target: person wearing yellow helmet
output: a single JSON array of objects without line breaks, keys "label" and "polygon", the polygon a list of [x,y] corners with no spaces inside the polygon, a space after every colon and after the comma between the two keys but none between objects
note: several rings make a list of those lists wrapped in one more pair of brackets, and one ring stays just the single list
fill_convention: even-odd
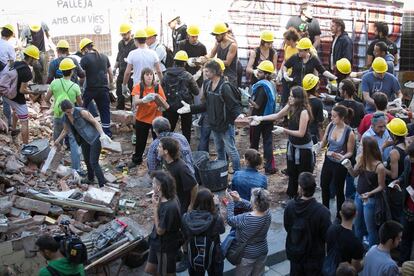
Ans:
[{"label": "person wearing yellow helmet", "polygon": [[14,36],[14,30],[12,25],[8,24],[4,25],[1,30],[0,49],[0,72],[7,64],[11,65],[16,59],[16,55],[13,46],[7,41]]},{"label": "person wearing yellow helmet", "polygon": [[311,73],[304,76],[302,83],[303,88],[307,93],[308,97],[313,116],[313,120],[309,124],[309,130],[311,134],[313,143],[316,144],[321,140],[322,135],[321,130],[322,132],[322,126],[324,119],[323,110],[323,104],[321,99],[319,99],[319,77]]},{"label": "person wearing yellow helmet", "polygon": [[35,93],[29,88],[29,83],[33,78],[32,72],[29,66],[33,66],[34,63],[38,61],[40,54],[39,49],[33,45],[28,45],[23,51],[23,60],[15,62],[13,66],[17,73],[17,85],[16,89],[17,94],[14,98],[10,99],[4,96],[3,99],[10,107],[12,111],[11,134],[13,136],[17,136],[20,132],[17,128],[17,121],[21,122],[20,123],[23,146],[29,143],[29,130],[28,117],[29,117],[27,104],[25,95]]},{"label": "person wearing yellow helmet", "polygon": [[[275,85],[271,82],[275,72],[275,67],[272,61],[268,60],[263,60],[257,67],[257,82],[252,85],[252,91],[251,100],[252,110],[251,115],[263,116],[275,113],[276,107],[276,100],[275,102],[276,89]],[[265,122],[259,125],[250,127],[250,148],[258,150],[259,146],[260,138],[262,135],[263,143],[263,150],[265,161],[265,174],[274,174],[277,172],[273,154],[273,139],[272,134],[273,126],[273,122]]]},{"label": "person wearing yellow helmet", "polygon": [[220,22],[215,25],[211,34],[215,36],[216,42],[213,48],[210,53],[205,57],[212,58],[216,56],[221,59],[224,63],[226,67],[224,74],[228,79],[231,84],[237,87],[237,63],[238,59],[237,55],[238,47],[236,43],[228,34],[229,27],[223,22]]},{"label": "person wearing yellow helmet", "polygon": [[177,16],[168,22],[168,25],[172,32],[173,51],[175,54],[178,50],[178,45],[181,41],[186,39],[187,35],[187,25],[183,23],[180,16]]},{"label": "person wearing yellow helmet", "polygon": [[372,67],[373,71],[366,73],[362,78],[361,84],[361,88],[363,96],[365,103],[365,109],[366,113],[373,113],[375,110],[375,104],[372,95],[377,92],[382,92],[386,94],[389,101],[397,100],[401,104],[402,97],[401,88],[400,84],[397,78],[393,75],[387,72],[388,66],[385,60],[381,57],[378,57],[373,60]]},{"label": "person wearing yellow helmet", "polygon": [[257,67],[261,61],[268,60],[272,62],[275,69],[277,66],[277,54],[273,47],[274,36],[273,32],[267,30],[263,30],[260,36],[260,45],[253,50],[250,51],[249,55],[249,59],[247,64],[246,71],[247,76],[250,80],[250,84],[252,85],[258,81],[258,78],[254,75],[254,71]]},{"label": "person wearing yellow helmet", "polygon": [[[66,57],[62,57],[60,60],[58,69],[62,76],[53,80],[50,84],[48,91],[44,99],[44,103],[50,104],[50,99],[53,98],[53,112],[54,116],[53,131],[53,141],[58,138],[64,127],[63,116],[63,112],[60,107],[60,103],[67,98],[73,104],[77,103],[77,106],[82,106],[81,90],[79,85],[77,83],[73,82],[71,77],[76,73],[77,67],[73,59]],[[81,173],[79,146],[77,143],[75,138],[72,133],[67,134],[70,147],[71,159],[71,168]]]},{"label": "person wearing yellow helmet", "polygon": [[47,79],[47,72],[49,57],[47,53],[48,49],[47,41],[51,41],[51,37],[49,32],[49,28],[47,24],[43,22],[38,22],[36,21],[24,27],[21,33],[20,39],[23,45],[34,45],[39,49],[40,53],[40,57],[38,62],[34,63],[33,69],[34,73],[34,83],[42,84],[46,83]]},{"label": "person wearing yellow helmet", "polygon": [[84,107],[88,107],[92,100],[96,103],[100,116],[102,128],[106,135],[110,137],[112,136],[110,128],[110,100],[109,91],[113,89],[113,76],[110,62],[107,56],[103,53],[99,53],[95,46],[93,41],[87,38],[83,38],[80,43],[80,51],[84,54],[80,62],[81,67],[85,70],[86,80],[83,97]]},{"label": "person wearing yellow helmet", "polygon": [[[59,68],[61,61],[69,56],[69,45],[68,41],[64,40],[59,40],[56,46],[57,53],[58,57],[51,62],[50,62],[48,70],[48,78],[47,83],[51,83],[54,79],[63,77],[62,71]],[[85,77],[85,73],[81,67],[80,66],[77,60],[73,58],[71,58],[76,66],[73,74],[71,74],[71,81],[75,82],[76,84],[83,83]]]},{"label": "person wearing yellow helmet", "polygon": [[[167,52],[167,47],[162,43],[158,42],[157,39],[158,34],[154,27],[148,26],[145,30],[147,33],[147,38],[146,43],[149,49],[154,50],[157,54],[160,61],[161,70],[163,74],[167,67],[172,67],[172,52],[168,47],[168,51]],[[168,62],[169,64],[166,63]]]},{"label": "person wearing yellow helmet", "polygon": [[[127,63],[125,60],[130,52],[136,48],[132,34],[132,29],[131,25],[125,23],[120,25],[120,34],[122,38],[118,44],[118,51],[113,71],[114,77],[118,68],[119,70],[116,80],[116,89],[117,101],[116,110],[125,110],[125,98],[122,93],[122,85],[127,65]],[[131,91],[133,87],[133,82],[131,78],[128,79],[127,86]]]},{"label": "person wearing yellow helmet", "polygon": [[200,30],[199,26],[195,25],[189,25],[187,29],[187,39],[181,41],[178,46],[178,50],[183,50],[188,54],[189,60],[185,66],[186,70],[196,78],[197,83],[200,88],[204,79],[201,77],[202,69],[200,63],[197,63],[197,60],[201,57],[207,55],[207,50],[205,45],[199,41]]},{"label": "person wearing yellow helmet", "polygon": [[[337,77],[325,69],[320,60],[317,56],[311,53],[311,49],[313,46],[311,40],[308,38],[303,38],[299,40],[296,46],[298,53],[292,56],[287,60],[285,62],[282,68],[282,74],[284,79],[289,83],[290,87],[297,85],[302,86],[302,81],[305,75],[312,73],[316,70],[321,74],[330,80],[335,80]],[[292,68],[292,72],[289,77],[287,73],[288,68]]]},{"label": "person wearing yellow helmet", "polygon": [[167,101],[170,107],[169,109],[163,112],[163,116],[167,118],[171,125],[171,131],[174,131],[179,118],[181,121],[181,129],[183,134],[190,144],[191,137],[192,114],[178,114],[177,110],[183,106],[181,100],[191,104],[194,102],[193,98],[199,94],[199,89],[196,82],[190,73],[185,70],[185,66],[189,58],[185,51],[179,50],[174,57],[174,67],[166,69],[161,85],[164,88]]},{"label": "person wearing yellow helmet", "polygon": [[392,187],[389,186],[390,183],[398,179],[403,175],[404,169],[404,161],[406,156],[407,156],[406,152],[407,146],[406,148],[405,138],[408,133],[408,129],[406,123],[402,119],[398,118],[393,118],[386,126],[393,141],[391,150],[385,166],[386,170],[386,192],[388,196],[392,219],[396,221],[400,221],[403,214],[403,193],[396,186]]}]

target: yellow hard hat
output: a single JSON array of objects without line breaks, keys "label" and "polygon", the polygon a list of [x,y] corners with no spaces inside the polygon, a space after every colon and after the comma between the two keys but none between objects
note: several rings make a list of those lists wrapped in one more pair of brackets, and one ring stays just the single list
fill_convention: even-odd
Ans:
[{"label": "yellow hard hat", "polygon": [[80,41],[79,46],[80,50],[81,50],[86,46],[94,42],[88,38],[84,38]]},{"label": "yellow hard hat", "polygon": [[7,29],[11,31],[13,33],[14,33],[14,29],[13,25],[9,24],[4,25],[2,28],[5,29]]},{"label": "yellow hard hat", "polygon": [[187,34],[191,36],[199,36],[200,32],[200,28],[196,25],[190,25],[187,29]]},{"label": "yellow hard hat", "polygon": [[373,62],[372,65],[372,69],[377,73],[383,73],[387,72],[388,68],[388,66],[384,58],[380,57],[376,57]]},{"label": "yellow hard hat", "polygon": [[224,24],[226,23],[220,22],[222,23],[218,23],[215,25],[211,34],[214,35],[218,35],[223,34],[228,32],[228,27]]},{"label": "yellow hard hat", "polygon": [[74,62],[71,58],[65,58],[60,62],[59,66],[59,70],[63,71],[70,70],[76,67],[75,63]]},{"label": "yellow hard hat", "polygon": [[174,57],[174,60],[182,61],[187,62],[189,58],[187,52],[182,50],[181,50],[177,52]]},{"label": "yellow hard hat", "polygon": [[70,49],[69,48],[69,44],[67,40],[59,40],[56,46],[58,48]]},{"label": "yellow hard hat", "polygon": [[350,61],[346,58],[343,58],[336,61],[336,67],[339,72],[346,75],[346,74],[350,74],[352,70]]},{"label": "yellow hard hat", "polygon": [[156,32],[155,28],[148,26],[149,27],[145,28],[145,32],[147,33],[147,37],[150,37],[158,35],[157,34],[157,30]]},{"label": "yellow hard hat", "polygon": [[319,77],[315,75],[310,73],[305,75],[302,81],[302,85],[304,90],[310,90],[315,87],[318,83],[319,81]]},{"label": "yellow hard hat", "polygon": [[224,60],[222,60],[218,58],[214,58],[213,60],[219,64],[222,71],[226,70],[225,69],[225,65],[223,61]]},{"label": "yellow hard hat", "polygon": [[273,32],[266,30],[264,31],[262,31],[260,38],[262,40],[266,42],[273,42],[274,40],[274,36]]},{"label": "yellow hard hat", "polygon": [[33,24],[29,26],[31,31],[35,32],[39,32],[41,28],[41,25],[39,24]]},{"label": "yellow hard hat", "polygon": [[302,50],[307,50],[311,48],[313,46],[311,41],[310,39],[305,37],[305,38],[300,39],[296,46],[297,49]]},{"label": "yellow hard hat", "polygon": [[34,45],[30,45],[26,47],[23,51],[24,55],[25,53],[26,55],[38,60],[40,56],[40,54],[39,49],[35,46]]},{"label": "yellow hard hat", "polygon": [[134,38],[147,38],[148,36],[145,30],[141,29],[139,30],[137,30],[134,35]]},{"label": "yellow hard hat", "polygon": [[268,73],[274,73],[275,70],[274,65],[271,61],[267,60],[263,61],[256,67],[260,70]]},{"label": "yellow hard hat", "polygon": [[408,133],[408,129],[406,124],[402,119],[398,118],[394,118],[386,125],[387,129],[393,134],[397,136],[406,136]]},{"label": "yellow hard hat", "polygon": [[119,30],[120,34],[124,34],[130,32],[132,30],[132,26],[130,24],[126,23],[122,23],[120,26]]}]

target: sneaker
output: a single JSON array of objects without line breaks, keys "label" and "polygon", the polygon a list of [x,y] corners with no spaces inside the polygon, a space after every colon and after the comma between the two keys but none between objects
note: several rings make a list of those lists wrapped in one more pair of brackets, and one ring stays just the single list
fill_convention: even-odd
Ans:
[{"label": "sneaker", "polygon": [[131,142],[134,146],[136,143],[136,134],[132,134],[131,138]]},{"label": "sneaker", "polygon": [[281,173],[288,176],[287,168],[282,170],[281,169]]}]

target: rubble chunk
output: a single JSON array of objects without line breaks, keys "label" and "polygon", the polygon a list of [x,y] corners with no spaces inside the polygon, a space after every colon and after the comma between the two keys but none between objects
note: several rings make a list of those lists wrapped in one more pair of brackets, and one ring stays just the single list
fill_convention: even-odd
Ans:
[{"label": "rubble chunk", "polygon": [[15,207],[32,211],[42,214],[48,214],[50,209],[51,205],[50,203],[24,197],[16,196],[13,197],[14,205]]}]

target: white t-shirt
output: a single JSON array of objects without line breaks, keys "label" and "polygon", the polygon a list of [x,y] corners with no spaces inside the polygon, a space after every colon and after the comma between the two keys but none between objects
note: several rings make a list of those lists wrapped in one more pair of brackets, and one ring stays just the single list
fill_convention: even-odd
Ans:
[{"label": "white t-shirt", "polygon": [[155,70],[155,64],[160,62],[157,53],[153,50],[146,48],[138,48],[128,53],[127,62],[128,64],[132,64],[133,68],[133,77],[132,75],[134,85],[138,84],[140,81],[142,68],[143,69],[147,67],[152,69]]},{"label": "white t-shirt", "polygon": [[164,72],[166,69],[165,65],[163,63],[167,62],[166,61],[167,54],[165,46],[162,44],[156,42],[149,46],[149,50],[150,49],[154,50],[157,54],[159,58],[160,62],[161,71]]},{"label": "white t-shirt", "polygon": [[0,61],[6,64],[7,62],[8,64],[9,60],[15,61],[16,57],[16,54],[12,44],[7,41],[3,39],[0,39]]}]

